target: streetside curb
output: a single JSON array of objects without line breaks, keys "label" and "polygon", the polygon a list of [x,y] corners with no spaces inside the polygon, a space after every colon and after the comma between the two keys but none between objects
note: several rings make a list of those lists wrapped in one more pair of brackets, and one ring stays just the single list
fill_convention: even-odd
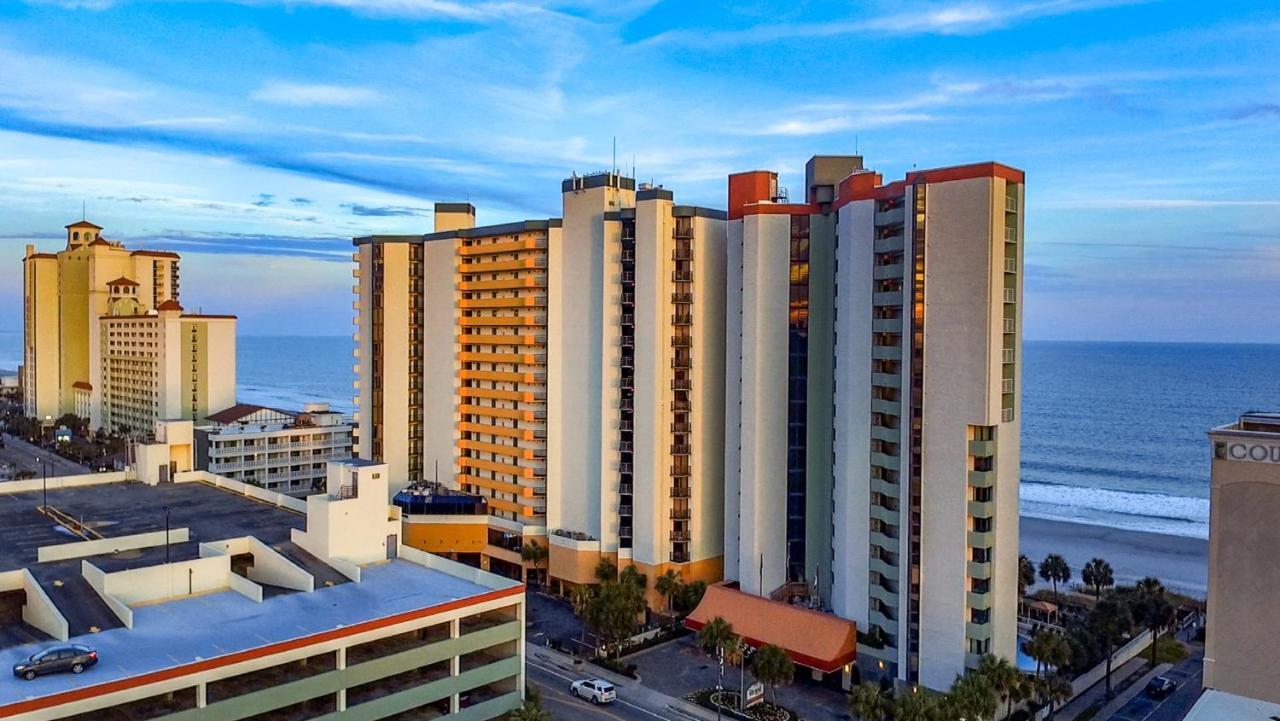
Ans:
[{"label": "streetside curb", "polygon": [[587,675],[605,679],[622,689],[638,689],[642,693],[655,699],[662,699],[667,709],[684,717],[701,721],[716,721],[716,715],[709,710],[679,698],[668,696],[656,690],[644,686],[639,679],[626,678],[609,670],[587,662],[579,663],[566,654],[548,648],[536,647],[529,650],[536,659],[550,664],[562,670],[577,676]]}]

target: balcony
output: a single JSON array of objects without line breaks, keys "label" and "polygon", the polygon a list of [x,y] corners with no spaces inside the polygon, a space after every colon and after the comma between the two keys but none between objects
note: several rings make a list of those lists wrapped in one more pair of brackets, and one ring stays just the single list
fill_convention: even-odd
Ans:
[{"label": "balcony", "polygon": [[968,473],[968,484],[976,488],[988,488],[993,487],[996,479],[996,475],[994,471],[986,471],[970,470]]},{"label": "balcony", "polygon": [[1016,318],[1003,318],[1002,321],[1004,333],[1016,333]]},{"label": "balcony", "polygon": [[675,348],[690,348],[692,345],[692,338],[688,337],[682,337],[678,336],[671,339],[671,346]]},{"label": "balcony", "polygon": [[871,356],[873,359],[886,360],[901,360],[902,356],[902,350],[899,346],[879,345],[873,345]]},{"label": "balcony", "polygon": [[687,444],[673,444],[670,448],[671,454],[675,456],[686,456],[691,454],[691,446]]},{"label": "balcony", "polygon": [[984,501],[970,500],[967,505],[968,515],[974,518],[990,519],[994,515],[995,509],[995,505],[993,500]]},{"label": "balcony", "polygon": [[690,423],[670,423],[670,432],[675,433],[691,433],[692,431]]},{"label": "balcony", "polygon": [[620,505],[618,511],[619,515],[628,516],[632,514],[632,507],[629,505]]},{"label": "balcony", "polygon": [[992,566],[990,563],[970,561],[967,564],[967,574],[970,578],[979,579],[990,579],[992,574]]},{"label": "balcony", "polygon": [[870,463],[875,466],[878,466],[892,470],[900,470],[900,462],[898,457],[874,452],[870,454]]},{"label": "balcony", "polygon": [[687,283],[693,281],[693,272],[685,270],[678,270],[672,272],[672,282],[682,282]]},{"label": "balcony", "polygon": [[899,401],[894,401],[882,399],[873,399],[871,402],[871,411],[888,415],[901,416],[901,405]]},{"label": "balcony", "polygon": [[873,386],[878,386],[892,388],[900,388],[901,382],[901,377],[899,374],[879,373],[872,373],[871,381]]},{"label": "balcony", "polygon": [[673,325],[682,326],[687,326],[692,325],[693,321],[692,314],[683,314],[677,313],[670,318]]},{"label": "balcony", "polygon": [[1017,243],[1017,229],[1015,228],[1006,227],[1004,230],[1004,238],[1006,242],[1011,243]]},{"label": "balcony", "polygon": [[671,362],[671,367],[674,369],[689,369],[692,365],[692,361],[691,354],[684,354],[682,355],[678,355],[673,358]]},{"label": "balcony", "polygon": [[905,205],[899,205],[897,207],[875,213],[874,223],[879,226],[890,225],[900,225],[904,223],[905,217]]},{"label": "balcony", "polygon": [[969,591],[966,598],[968,608],[975,610],[986,610],[990,609],[992,602],[992,595],[988,592],[979,592]]},{"label": "balcony", "polygon": [[968,443],[968,453],[973,456],[982,457],[986,457],[993,456],[995,452],[995,441],[991,440],[970,440]]},{"label": "balcony", "polygon": [[678,543],[688,543],[691,539],[691,532],[686,530],[674,530],[669,533],[669,540]]},{"label": "balcony", "polygon": [[896,291],[876,292],[872,294],[872,303],[876,306],[902,306],[904,302],[904,296],[903,291]]},{"label": "balcony", "polygon": [[1015,351],[1012,349],[1002,349],[1002,363],[1013,363],[1015,360]]},{"label": "balcony", "polygon": [[693,260],[693,253],[692,249],[680,249],[678,248],[672,251],[672,260],[679,261],[689,261]]},{"label": "balcony", "polygon": [[1010,273],[1016,273],[1018,269],[1017,264],[1017,258],[1004,258],[1004,268],[1005,272]]},{"label": "balcony", "polygon": [[995,531],[969,531],[966,538],[968,546],[975,548],[989,548],[993,546],[995,541]]},{"label": "balcony", "polygon": [[981,641],[990,639],[992,635],[992,625],[989,623],[980,623],[968,622],[966,625],[966,638]]},{"label": "balcony", "polygon": [[684,550],[672,551],[669,557],[671,563],[688,563],[690,560],[690,554]]},{"label": "balcony", "polygon": [[670,488],[670,498],[681,498],[686,499],[691,496],[691,490],[689,486],[685,485],[677,485]]},{"label": "balcony", "polygon": [[692,386],[692,382],[691,379],[685,378],[679,378],[671,380],[671,390],[691,390]]},{"label": "balcony", "polygon": [[684,293],[678,292],[672,294],[672,303],[679,305],[685,305],[693,303],[693,293]]},{"label": "balcony", "polygon": [[633,485],[629,483],[619,483],[619,493],[622,495],[631,495],[633,491]]},{"label": "balcony", "polygon": [[691,516],[690,509],[686,508],[681,509],[677,508],[673,508],[670,512],[669,517],[673,520],[688,520]]},{"label": "balcony", "polygon": [[1002,393],[1011,393],[1015,392],[1015,383],[1014,379],[1011,378],[1007,379],[1002,379],[1001,382]]},{"label": "balcony", "polygon": [[872,331],[876,333],[888,333],[901,334],[903,327],[903,322],[901,318],[877,318],[872,320]]},{"label": "balcony", "polygon": [[1015,288],[1003,288],[1003,301],[1006,303],[1017,303],[1017,292]]},{"label": "balcony", "polygon": [[691,403],[687,400],[680,400],[678,399],[671,402],[670,407],[673,412],[684,413],[690,412],[691,408]]},{"label": "balcony", "polygon": [[904,248],[904,235],[899,231],[898,233],[881,238],[876,238],[873,242],[873,253],[886,253],[903,252]]},{"label": "balcony", "polygon": [[1005,201],[1005,210],[1008,212],[1018,212],[1018,200],[1016,196],[1006,196]]},{"label": "balcony", "polygon": [[900,263],[885,265],[878,265],[873,268],[873,279],[879,280],[886,279],[899,279],[903,277],[904,266]]}]

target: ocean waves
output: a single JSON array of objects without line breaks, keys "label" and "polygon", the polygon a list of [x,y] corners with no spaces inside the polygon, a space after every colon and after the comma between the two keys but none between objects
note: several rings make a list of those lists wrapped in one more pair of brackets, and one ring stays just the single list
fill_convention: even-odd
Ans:
[{"label": "ocean waves", "polygon": [[1205,498],[1108,489],[1092,486],[1031,482],[1023,482],[1020,486],[1021,509],[1024,515],[1053,520],[1063,520],[1149,532],[1203,538],[1208,537],[1209,500]]}]

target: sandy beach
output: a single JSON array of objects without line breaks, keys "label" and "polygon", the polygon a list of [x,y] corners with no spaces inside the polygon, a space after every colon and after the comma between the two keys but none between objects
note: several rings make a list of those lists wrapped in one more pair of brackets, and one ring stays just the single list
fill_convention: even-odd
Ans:
[{"label": "sandy beach", "polygon": [[1078,583],[1082,566],[1093,557],[1102,557],[1111,564],[1117,583],[1128,583],[1148,575],[1157,576],[1172,590],[1201,598],[1205,597],[1207,585],[1208,541],[1204,539],[1165,535],[1021,516],[1021,552],[1038,564],[1048,553],[1059,553],[1066,558],[1072,570],[1072,583]]}]

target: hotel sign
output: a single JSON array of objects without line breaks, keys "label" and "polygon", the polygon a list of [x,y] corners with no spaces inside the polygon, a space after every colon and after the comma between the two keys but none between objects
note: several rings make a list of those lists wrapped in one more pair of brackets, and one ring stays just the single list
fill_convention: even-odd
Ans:
[{"label": "hotel sign", "polygon": [[1252,442],[1228,441],[1216,441],[1214,449],[1215,459],[1236,461],[1280,464],[1280,445],[1267,444]]}]

